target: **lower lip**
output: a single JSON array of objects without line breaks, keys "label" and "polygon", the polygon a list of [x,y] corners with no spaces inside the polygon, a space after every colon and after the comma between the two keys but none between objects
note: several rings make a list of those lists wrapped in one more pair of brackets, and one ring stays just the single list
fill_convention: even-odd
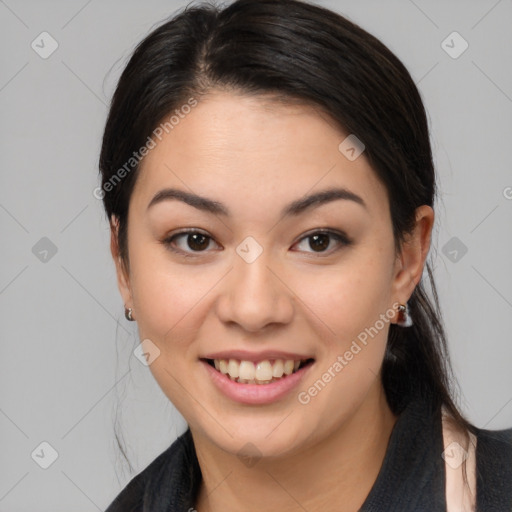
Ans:
[{"label": "lower lip", "polygon": [[199,361],[202,363],[214,384],[221,392],[229,398],[237,402],[250,405],[260,405],[269,404],[278,400],[284,397],[297,387],[310,368],[315,363],[311,363],[290,375],[268,384],[242,384],[231,380],[230,378],[218,371],[205,361]]}]

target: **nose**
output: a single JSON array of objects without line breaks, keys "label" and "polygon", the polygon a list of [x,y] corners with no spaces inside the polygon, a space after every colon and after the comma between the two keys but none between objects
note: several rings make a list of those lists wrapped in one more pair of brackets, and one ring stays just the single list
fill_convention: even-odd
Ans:
[{"label": "nose", "polygon": [[249,263],[236,254],[233,267],[226,277],[217,305],[217,314],[222,321],[229,324],[236,324],[248,332],[257,332],[272,324],[285,324],[290,322],[294,314],[293,294],[280,272],[273,269],[264,251],[255,261]]}]

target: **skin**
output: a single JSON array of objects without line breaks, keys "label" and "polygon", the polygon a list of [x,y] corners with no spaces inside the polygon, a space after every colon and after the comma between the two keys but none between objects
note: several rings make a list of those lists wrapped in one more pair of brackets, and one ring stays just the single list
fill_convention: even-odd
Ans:
[{"label": "skin", "polygon": [[[363,154],[351,162],[337,148],[347,135],[329,117],[310,107],[273,104],[267,99],[217,91],[204,98],[145,158],[130,201],[128,224],[129,269],[119,257],[115,222],[112,218],[111,250],[116,264],[119,288],[125,305],[133,309],[141,340],[150,339],[161,353],[149,367],[162,390],[183,415],[191,429],[204,480],[195,509],[202,511],[269,510],[356,511],[363,503],[378,475],[396,419],[385,400],[380,374],[391,319],[345,367],[307,404],[300,404],[296,393],[309,389],[366,328],[370,327],[397,302],[406,303],[421,277],[429,247],[434,213],[428,205],[416,209],[416,227],[396,255],[387,192]],[[298,389],[273,404],[245,405],[230,400],[213,386],[198,358],[210,352],[231,349],[259,350],[275,349],[308,355],[316,360]],[[332,186],[344,187],[363,198],[366,208],[350,200],[336,200],[310,209],[299,216],[280,218],[280,211],[293,200]],[[155,194],[168,186],[217,200],[230,209],[230,217],[207,213],[174,199],[146,208]],[[161,242],[183,228],[196,228],[212,238],[205,251],[194,251],[184,235],[173,242],[178,255]],[[346,246],[332,237],[326,250],[318,249],[307,236],[322,228],[345,232],[352,243]],[[264,250],[250,265],[236,253],[236,247],[251,235]],[[260,457],[248,467],[238,455],[251,442]]]}]

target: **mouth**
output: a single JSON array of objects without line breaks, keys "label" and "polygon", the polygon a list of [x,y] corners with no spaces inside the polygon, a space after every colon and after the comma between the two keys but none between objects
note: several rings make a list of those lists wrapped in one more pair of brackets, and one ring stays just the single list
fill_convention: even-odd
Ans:
[{"label": "mouth", "polygon": [[309,358],[297,360],[291,359],[267,359],[259,361],[255,361],[236,359],[232,358],[228,359],[212,359],[202,358],[201,360],[205,362],[219,373],[224,375],[232,381],[241,384],[253,384],[266,385],[283,380],[314,363],[314,358]]}]

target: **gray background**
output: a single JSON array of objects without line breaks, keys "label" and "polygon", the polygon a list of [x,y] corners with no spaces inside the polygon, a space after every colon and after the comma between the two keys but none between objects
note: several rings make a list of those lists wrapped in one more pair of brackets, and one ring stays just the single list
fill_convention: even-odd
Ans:
[{"label": "gray background", "polygon": [[[114,442],[113,427],[116,403],[120,402],[119,417],[131,460],[137,473],[162,452],[186,425],[151,377],[150,371],[131,354],[137,343],[136,326],[125,321],[109,251],[108,224],[92,191],[97,185],[97,160],[107,106],[120,71],[134,46],[152,27],[187,3],[179,1],[62,0],[58,1],[0,0],[1,66],[0,88],[1,148],[0,224],[1,228],[0,303],[2,354],[0,365],[0,511],[102,511],[133,475],[122,463]],[[477,426],[494,429],[512,426],[512,170],[510,152],[512,137],[512,0],[450,1],[336,1],[317,2],[340,11],[382,40],[401,58],[418,84],[429,113],[435,157],[442,194],[438,205],[433,256],[455,369],[463,391],[462,408]],[[45,30],[59,43],[56,51],[44,60],[30,45]],[[457,59],[445,52],[446,44],[461,49],[461,40],[442,42],[456,30],[470,45]],[[48,442],[59,456],[47,470],[40,467],[52,450],[41,442]]]}]

